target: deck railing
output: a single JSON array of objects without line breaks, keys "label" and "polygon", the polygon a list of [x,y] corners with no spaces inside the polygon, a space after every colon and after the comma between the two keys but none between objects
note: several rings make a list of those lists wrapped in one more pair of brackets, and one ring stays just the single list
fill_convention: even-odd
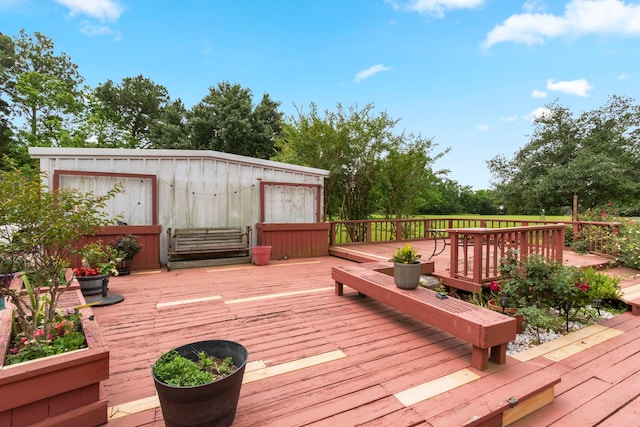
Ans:
[{"label": "deck railing", "polygon": [[500,262],[509,250],[516,250],[519,257],[523,258],[531,254],[539,254],[552,261],[562,261],[564,244],[565,224],[560,224],[548,225],[502,228],[487,228],[449,229],[450,259],[449,274],[451,278],[468,280],[474,283],[482,284],[498,278],[500,274],[499,270]]},{"label": "deck railing", "polygon": [[[620,223],[592,222],[523,221],[499,219],[451,218],[420,218],[422,219],[337,221],[330,223],[329,243],[331,246],[364,243],[396,242],[429,239],[441,239],[451,247],[448,284],[462,289],[476,291],[478,286],[485,284],[499,277],[499,264],[508,249],[517,249],[520,257],[534,253],[539,254],[550,260],[562,261],[564,246],[569,243],[565,238],[565,229],[570,227],[573,233],[569,235],[571,241],[587,241],[589,252],[600,255],[616,256],[615,249],[611,237],[619,234]],[[465,285],[469,283],[476,283],[476,287]]]},{"label": "deck railing", "polygon": [[[509,220],[498,218],[483,219],[475,218],[422,218],[420,219],[391,219],[371,220],[331,221],[329,240],[329,246],[357,243],[380,243],[385,242],[430,239],[443,234],[448,237],[447,229],[475,228],[504,228],[564,224],[574,233],[568,235],[571,241],[587,241],[589,253],[600,255],[616,256],[615,245],[611,245],[611,237],[619,234],[621,223],[573,221],[554,221],[536,220],[532,221],[514,220]],[[439,232],[434,235],[433,230]]]}]

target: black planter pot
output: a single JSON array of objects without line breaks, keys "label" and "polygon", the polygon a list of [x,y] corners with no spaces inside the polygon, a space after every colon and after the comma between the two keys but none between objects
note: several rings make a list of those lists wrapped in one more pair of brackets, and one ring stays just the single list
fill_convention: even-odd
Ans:
[{"label": "black planter pot", "polygon": [[119,276],[128,275],[130,274],[131,270],[132,258],[126,258],[122,260],[116,265],[116,267]]},{"label": "black planter pot", "polygon": [[77,276],[76,279],[80,285],[81,291],[84,296],[90,296],[99,295],[106,296],[107,292],[107,287],[110,275],[96,275],[94,276]]},{"label": "black planter pot", "polygon": [[197,361],[197,354],[203,351],[208,355],[223,358],[232,357],[234,364],[238,369],[230,375],[214,382],[198,386],[188,387],[171,386],[158,380],[153,373],[152,367],[152,374],[160,402],[166,427],[197,426],[225,427],[231,425],[234,420],[244,373],[248,356],[246,348],[240,344],[232,341],[220,340],[208,340],[188,344],[175,349],[181,356]]}]

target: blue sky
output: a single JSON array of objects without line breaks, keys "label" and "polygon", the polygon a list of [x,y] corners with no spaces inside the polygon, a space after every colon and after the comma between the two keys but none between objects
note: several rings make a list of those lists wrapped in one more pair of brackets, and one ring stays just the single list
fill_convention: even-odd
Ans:
[{"label": "blue sky", "polygon": [[366,0],[203,0],[199,1],[129,0],[0,0],[0,31],[13,37],[23,28],[30,33],[38,31],[53,39],[57,51],[70,55],[90,86],[141,74],[166,87],[173,99],[180,98],[189,109],[222,80],[251,89],[256,103],[265,92],[281,104],[280,110],[290,117],[313,102],[322,110],[373,103],[376,112],[384,111],[399,121],[396,130],[422,134],[437,143],[436,151],[451,146],[451,151],[434,166],[450,170],[449,178],[475,189],[489,188],[490,175],[485,161],[501,153],[509,157],[528,142],[533,129],[531,118],[554,100],[577,114],[603,106],[609,95],[629,96],[639,102],[640,30],[640,1],[606,0]]}]

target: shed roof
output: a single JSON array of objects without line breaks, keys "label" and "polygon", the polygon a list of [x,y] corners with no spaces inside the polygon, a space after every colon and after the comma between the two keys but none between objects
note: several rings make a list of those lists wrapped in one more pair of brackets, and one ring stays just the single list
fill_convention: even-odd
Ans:
[{"label": "shed roof", "polygon": [[160,159],[164,158],[179,159],[206,159],[219,160],[252,166],[258,166],[325,177],[329,176],[329,171],[327,170],[255,158],[210,150],[185,150],[163,149],[135,149],[113,148],[73,148],[29,147],[29,153],[32,158],[49,158],[53,157],[76,158],[117,158]]}]

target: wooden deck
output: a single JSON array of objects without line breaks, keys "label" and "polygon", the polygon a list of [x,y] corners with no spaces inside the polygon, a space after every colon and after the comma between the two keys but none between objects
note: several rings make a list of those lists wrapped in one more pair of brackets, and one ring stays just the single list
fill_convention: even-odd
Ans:
[{"label": "wooden deck", "polygon": [[[576,425],[637,426],[640,408],[640,317],[629,312],[520,356],[507,358],[507,363],[480,372],[470,366],[471,345],[373,300],[361,298],[347,286],[344,297],[335,296],[331,268],[352,262],[332,256],[271,262],[268,266],[238,265],[167,271],[156,270],[110,279],[109,294],[122,294],[126,300],[116,305],[94,308],[95,317],[110,346],[110,378],[104,383],[110,411],[108,426],[164,426],[150,373],[152,363],[164,351],[187,342],[211,338],[232,339],[246,346],[250,354],[234,426],[456,426],[481,422],[496,406],[507,405],[506,398],[524,394],[522,385],[557,377],[554,402],[512,424],[518,426]],[[397,244],[357,246],[357,251],[386,260]],[[437,270],[446,271],[448,259],[446,252],[434,258]],[[523,415],[526,407],[507,408],[509,421]],[[623,270],[628,286],[640,282],[633,271]],[[431,254],[430,242],[418,242],[414,245],[424,254]],[[599,264],[603,259],[587,257],[570,262]]]}]

